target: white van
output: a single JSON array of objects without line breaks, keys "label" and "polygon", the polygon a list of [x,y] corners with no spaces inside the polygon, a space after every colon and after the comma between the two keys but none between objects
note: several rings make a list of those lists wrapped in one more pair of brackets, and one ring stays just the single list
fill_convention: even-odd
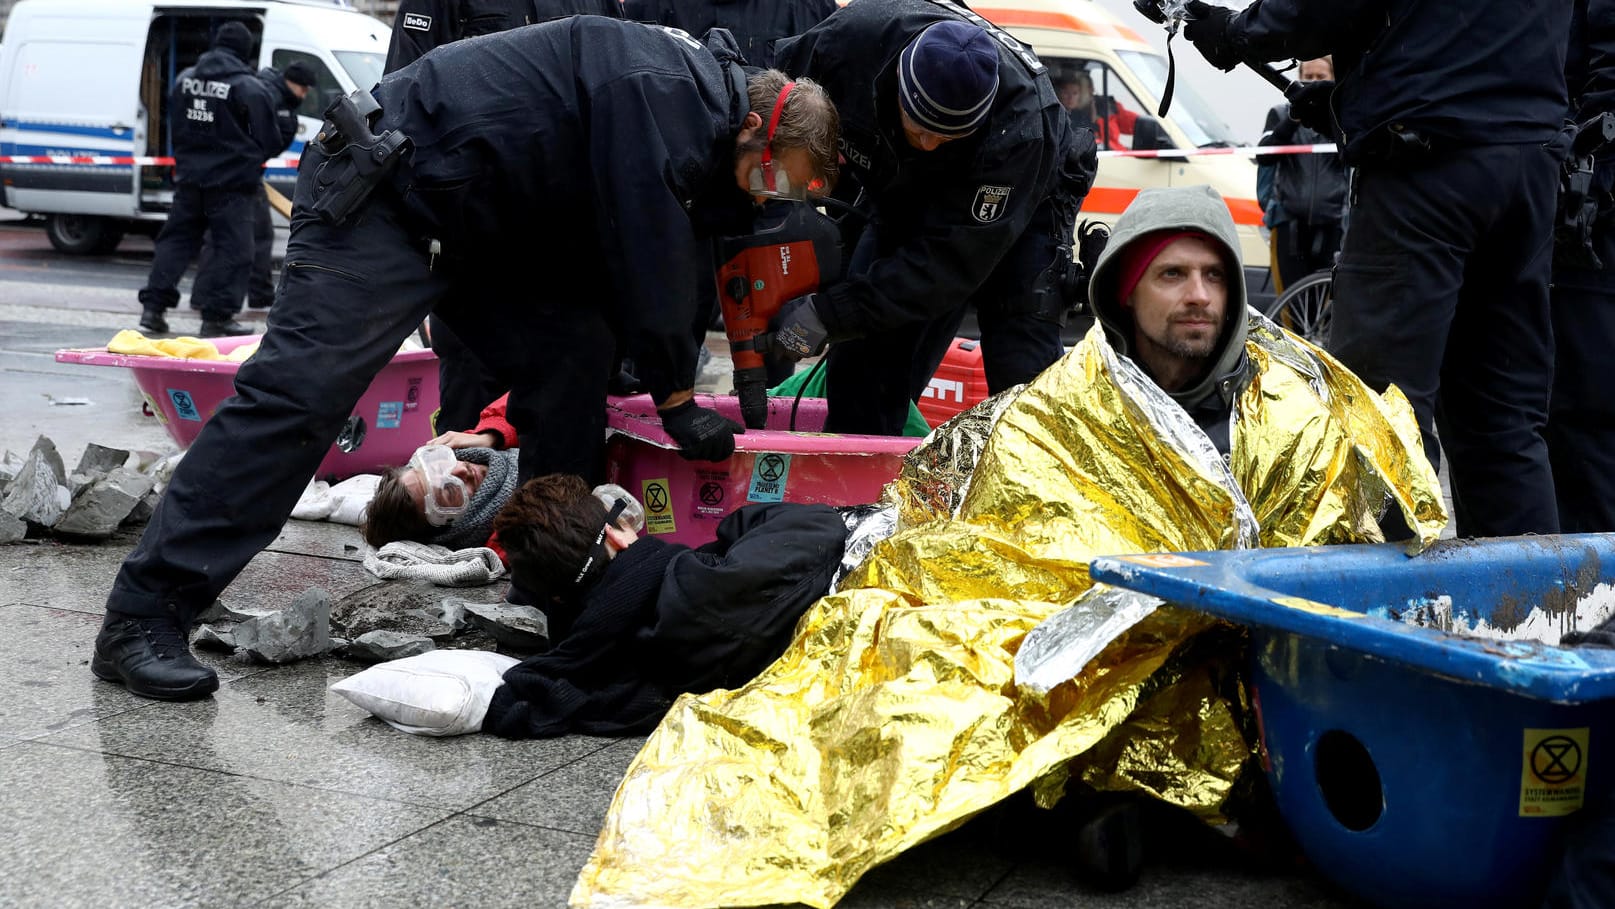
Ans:
[{"label": "white van", "polygon": [[[323,111],[334,96],[376,83],[381,77],[390,37],[388,24],[350,8],[293,0],[168,0],[19,0],[0,39],[0,156],[39,155],[171,157],[168,122],[169,87],[178,73],[195,62],[219,24],[233,20],[244,23],[258,40],[257,68],[305,61],[317,74],[317,84],[301,105],[298,137],[286,154],[295,157],[320,125]],[[106,166],[0,163],[0,205],[45,217],[49,239],[58,250],[70,253],[111,252],[128,230],[153,232],[165,217],[172,200],[172,171],[166,166]],[[269,183],[289,196],[296,172],[284,167],[265,170]]]}]

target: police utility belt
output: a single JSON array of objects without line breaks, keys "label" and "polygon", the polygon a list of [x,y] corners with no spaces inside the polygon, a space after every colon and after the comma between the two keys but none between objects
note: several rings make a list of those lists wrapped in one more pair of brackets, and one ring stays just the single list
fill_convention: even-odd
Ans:
[{"label": "police utility belt", "polygon": [[370,129],[383,109],[370,92],[361,89],[338,99],[328,108],[314,146],[325,156],[315,174],[315,196],[311,208],[323,222],[333,225],[343,224],[382,182],[389,178],[401,159],[412,147],[412,141],[398,130],[387,130],[378,136]]}]

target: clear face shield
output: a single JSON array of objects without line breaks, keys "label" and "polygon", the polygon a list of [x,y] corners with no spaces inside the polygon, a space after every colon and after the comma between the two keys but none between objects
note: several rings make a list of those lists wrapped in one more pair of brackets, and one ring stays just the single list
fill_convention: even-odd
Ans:
[{"label": "clear face shield", "polygon": [[620,501],[624,506],[621,516],[630,529],[636,532],[643,530],[645,521],[643,507],[636,498],[619,485],[613,484],[603,484],[592,489],[591,494],[609,510],[613,510]]},{"label": "clear face shield", "polygon": [[778,95],[772,111],[759,166],[750,173],[749,188],[752,195],[765,198],[804,202],[824,193],[826,188],[823,179],[815,179],[806,184],[800,185],[794,184],[785,168],[773,160],[772,147],[773,139],[783,112],[786,99],[795,87],[796,82],[786,82]]},{"label": "clear face shield", "polygon": [[427,522],[434,527],[442,527],[450,524],[467,509],[471,498],[471,490],[464,480],[453,473],[459,463],[451,448],[440,445],[426,445],[416,450],[407,466],[416,473],[421,485],[424,511]]}]

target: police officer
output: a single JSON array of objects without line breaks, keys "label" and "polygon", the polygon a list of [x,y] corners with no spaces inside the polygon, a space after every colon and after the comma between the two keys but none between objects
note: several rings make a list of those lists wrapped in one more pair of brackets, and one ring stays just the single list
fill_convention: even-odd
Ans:
[{"label": "police officer", "polygon": [[623,13],[626,18],[675,27],[694,35],[701,35],[713,28],[724,28],[734,36],[748,65],[769,68],[776,65],[776,43],[781,39],[801,34],[833,13],[837,7],[834,0],[623,0]]},{"label": "police officer", "polygon": [[243,301],[253,254],[253,208],[261,197],[262,164],[283,149],[275,112],[275,97],[250,65],[254,39],[244,24],[232,21],[219,26],[209,50],[177,77],[169,98],[176,182],[171,212],[158,237],[146,286],[138,293],[143,309],[139,327],[154,334],[168,332],[165,310],[178,304],[177,283],[198,255],[206,232],[212,234],[216,252],[198,271],[192,287],[192,302],[202,313],[201,337],[247,334],[253,330],[233,320]]},{"label": "police officer", "polygon": [[[385,73],[395,72],[434,48],[453,41],[579,14],[621,17],[619,0],[400,0],[395,16]],[[438,432],[473,425],[484,408],[508,390],[441,318],[432,317],[429,324],[431,344],[439,362],[440,409],[433,419]]]},{"label": "police officer", "polygon": [[[299,124],[297,109],[318,80],[313,69],[306,61],[296,60],[287,65],[283,72],[272,67],[263,67],[258,73],[276,99],[276,114],[280,138],[280,149],[270,157],[282,155],[294,142]],[[265,185],[260,181],[257,190],[259,199],[253,210],[253,258],[246,290],[248,305],[254,308],[267,308],[273,302],[274,284],[272,276],[274,231]],[[215,253],[213,235],[210,231],[199,258],[199,267],[205,269],[209,260]],[[192,308],[200,308],[193,297]]]},{"label": "police officer", "polygon": [[835,175],[836,112],[821,87],[771,71],[746,75],[726,33],[713,32],[711,51],[679,32],[586,15],[445,46],[333,107],[319,139],[304,148],[283,275],[261,347],[236,375],[236,392],[202,428],[113,586],[91,669],[145,697],[187,700],[215,690],[217,676],[191,658],[184,636],[192,620],[276,534],[345,421],[386,432],[353,408],[374,378],[434,306],[511,390],[507,415],[523,439],[519,471],[525,476],[568,471],[597,481],[603,472],[606,384],[618,335],[637,360],[666,432],[687,458],[720,461],[731,455],[739,425],[695,404],[692,394],[696,353],[688,328],[696,306],[694,266],[698,225],[750,219],[754,192],[785,196]]},{"label": "police officer", "polygon": [[1331,349],[1375,390],[1397,385],[1413,404],[1431,462],[1448,455],[1457,531],[1463,537],[1556,532],[1559,527],[1553,479],[1543,432],[1553,374],[1553,343],[1548,300],[1552,231],[1567,105],[1564,69],[1571,0],[1476,0],[1456,5],[1406,0],[1261,0],[1240,13],[1191,0],[1185,34],[1214,66],[1228,71],[1243,60],[1312,59],[1332,53],[1339,82],[1312,82],[1292,104],[1292,114],[1303,123],[1342,141],[1344,163],[1357,169],[1349,224],[1334,279]]},{"label": "police officer", "polygon": [[796,38],[781,42],[777,58],[782,69],[825,83],[842,116],[844,165],[866,194],[874,214],[852,252],[846,280],[784,306],[771,341],[777,350],[800,358],[818,353],[832,339],[826,373],[829,431],[896,435],[940,362],[971,303],[977,308],[989,388],[995,392],[1031,379],[1064,353],[1059,330],[1068,303],[1062,286],[1071,268],[1073,221],[1093,176],[1096,150],[1091,131],[1073,131],[1043,66],[1028,48],[968,10],[947,0],[858,0]]},{"label": "police officer", "polygon": [[[1556,347],[1555,374],[1547,431],[1562,532],[1615,532],[1615,394],[1611,394],[1609,358],[1615,347],[1615,164],[1614,146],[1595,155],[1593,194],[1598,206],[1590,244],[1598,263],[1581,256],[1556,261],[1552,295],[1552,314]],[[1598,115],[1615,113],[1615,0],[1587,0],[1576,5],[1567,64],[1572,116],[1577,123],[1586,123]]]}]

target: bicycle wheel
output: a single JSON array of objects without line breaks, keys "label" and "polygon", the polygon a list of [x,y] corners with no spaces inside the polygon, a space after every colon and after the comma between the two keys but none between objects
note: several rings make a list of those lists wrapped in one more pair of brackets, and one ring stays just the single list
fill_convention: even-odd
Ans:
[{"label": "bicycle wheel", "polygon": [[1275,300],[1271,317],[1278,324],[1318,346],[1327,347],[1332,316],[1332,272],[1320,271],[1309,275],[1288,288]]}]

